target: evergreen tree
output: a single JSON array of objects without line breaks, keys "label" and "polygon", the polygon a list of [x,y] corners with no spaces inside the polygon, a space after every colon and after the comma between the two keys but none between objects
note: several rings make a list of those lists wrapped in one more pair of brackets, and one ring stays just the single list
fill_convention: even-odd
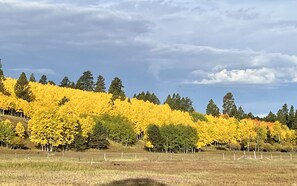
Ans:
[{"label": "evergreen tree", "polygon": [[120,99],[123,100],[126,98],[125,93],[123,89],[124,87],[121,80],[119,79],[121,78],[115,77],[113,81],[112,81],[108,91],[108,93],[112,94],[112,100]]},{"label": "evergreen tree", "polygon": [[83,74],[78,80],[76,84],[76,88],[82,90],[89,91],[93,91],[94,89],[94,83],[93,79],[94,81],[93,74],[90,72],[92,71],[87,71],[83,72]]},{"label": "evergreen tree", "polygon": [[234,106],[231,110],[230,114],[228,115],[231,117],[236,117],[234,118],[239,119],[239,114],[237,108],[237,107],[235,104]]},{"label": "evergreen tree", "polygon": [[52,85],[56,85],[54,81],[50,80],[49,79],[48,84]]},{"label": "evergreen tree", "polygon": [[292,129],[293,129],[297,130],[297,111],[296,109],[294,117],[294,121],[292,125]]},{"label": "evergreen tree", "polygon": [[33,73],[31,73],[29,80],[31,82],[36,82],[36,79]]},{"label": "evergreen tree", "polygon": [[0,79],[1,77],[4,81],[5,80],[4,71],[3,73],[1,60],[0,58]]},{"label": "evergreen tree", "polygon": [[226,114],[230,116],[234,115],[234,111],[237,110],[236,107],[233,96],[234,95],[230,92],[229,92],[224,96],[223,101],[223,114]]},{"label": "evergreen tree", "polygon": [[274,122],[278,119],[276,119],[276,115],[270,111],[268,115],[265,117],[264,116],[264,121],[269,122]]},{"label": "evergreen tree", "polygon": [[295,113],[294,107],[295,106],[291,105],[290,110],[288,114],[287,126],[291,129],[293,125],[294,121]]},{"label": "evergreen tree", "polygon": [[71,82],[69,88],[74,88],[72,89],[76,88],[76,84],[73,82]]},{"label": "evergreen tree", "polygon": [[[65,76],[60,83],[60,85],[58,86],[63,87],[71,87],[71,84],[74,82],[71,82],[67,76]],[[73,86],[72,88],[74,88]]]},{"label": "evergreen tree", "polygon": [[46,75],[42,75],[39,81],[39,83],[44,84],[44,85],[48,83],[47,80],[47,76]]},{"label": "evergreen tree", "polygon": [[150,93],[148,90],[145,94],[145,92],[142,92],[136,95],[136,93],[133,97],[139,100],[148,101],[157,105],[161,104],[160,103],[160,100],[158,98],[154,93]]},{"label": "evergreen tree", "polygon": [[289,112],[287,104],[285,104],[282,106],[282,110],[281,108],[277,113],[277,120],[282,123],[282,124],[287,125],[288,117],[288,112]]},{"label": "evergreen tree", "polygon": [[77,129],[77,134],[75,136],[74,140],[72,144],[72,147],[77,151],[82,151],[87,149],[88,147],[86,141],[86,140],[82,135],[82,131],[81,126],[82,125],[78,124]]},{"label": "evergreen tree", "polygon": [[254,119],[256,117],[250,112],[247,114],[247,118]]},{"label": "evergreen tree", "polygon": [[102,149],[106,149],[108,147],[109,143],[107,139],[108,133],[107,131],[98,120],[97,123],[94,125],[93,130],[90,136],[90,140],[89,143],[91,148]]},{"label": "evergreen tree", "polygon": [[0,60],[0,93],[4,94],[5,95],[10,95],[8,91],[6,89],[4,85],[4,83],[5,77],[2,69],[1,58]]},{"label": "evergreen tree", "polygon": [[240,120],[246,118],[246,115],[242,107],[240,106],[237,111],[237,117],[236,118]]},{"label": "evergreen tree", "polygon": [[15,85],[14,89],[16,96],[20,98],[29,102],[34,100],[34,97],[30,88],[30,86],[26,76],[24,72],[22,72]]},{"label": "evergreen tree", "polygon": [[97,79],[95,90],[95,92],[106,92],[105,81],[104,77],[100,75],[99,75]]},{"label": "evergreen tree", "polygon": [[220,111],[219,109],[212,99],[211,98],[208,104],[206,109],[206,113],[207,115],[211,115],[215,117],[218,117],[220,115]]},{"label": "evergreen tree", "polygon": [[168,95],[166,101],[163,103],[169,105],[171,109],[176,110],[180,110],[186,112],[193,112],[194,110],[193,106],[192,105],[192,101],[187,97],[181,97],[178,93],[176,94],[174,93],[171,98],[171,95]]},{"label": "evergreen tree", "polygon": [[161,151],[162,147],[162,137],[160,132],[160,128],[156,125],[149,125],[147,129],[148,140],[151,142],[154,147],[153,148],[154,151]]}]

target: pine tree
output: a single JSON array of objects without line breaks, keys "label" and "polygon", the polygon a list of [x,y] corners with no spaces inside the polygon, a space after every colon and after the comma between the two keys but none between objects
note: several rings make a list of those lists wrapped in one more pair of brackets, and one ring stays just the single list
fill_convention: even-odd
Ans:
[{"label": "pine tree", "polygon": [[206,113],[207,115],[211,115],[215,117],[218,117],[220,115],[220,111],[219,109],[212,99],[211,98],[208,104],[206,109]]},{"label": "pine tree", "polygon": [[93,79],[94,81],[93,74],[90,72],[92,71],[87,71],[83,72],[83,74],[78,80],[76,84],[76,88],[82,90],[89,91],[93,91],[94,89],[94,83]]},{"label": "pine tree", "polygon": [[47,76],[46,75],[42,75],[40,81],[39,79],[39,83],[44,84],[44,85],[48,83],[47,80]]},{"label": "pine tree", "polygon": [[161,151],[162,149],[162,137],[160,132],[160,128],[156,125],[149,125],[147,129],[148,140],[151,142],[154,147],[153,146],[154,151]]},{"label": "pine tree", "polygon": [[295,111],[294,120],[292,125],[292,129],[297,130],[297,110]]},{"label": "pine tree", "polygon": [[236,118],[240,120],[246,118],[246,115],[242,107],[240,106],[237,111],[237,117]]},{"label": "pine tree", "polygon": [[90,136],[90,140],[89,143],[91,148],[102,149],[106,149],[108,147],[109,143],[107,139],[108,134],[107,131],[98,120],[97,123],[94,125],[93,130]]},{"label": "pine tree", "polygon": [[282,124],[287,125],[288,118],[288,114],[289,112],[287,104],[285,104],[281,107],[283,108],[278,110],[280,111],[277,112],[277,120],[282,123]]},{"label": "pine tree", "polygon": [[270,111],[268,115],[265,117],[264,116],[264,121],[270,122],[274,122],[278,119],[276,119],[276,115]]},{"label": "pine tree", "polygon": [[1,60],[0,58],[0,78],[4,78],[2,79],[5,80],[4,71],[3,73]]},{"label": "pine tree", "polygon": [[23,72],[22,72],[15,85],[14,90],[17,97],[27,101],[30,102],[34,100],[34,97],[30,88],[30,86],[25,73]]},{"label": "pine tree", "polygon": [[123,100],[126,98],[125,93],[123,89],[124,87],[121,80],[119,79],[121,78],[115,77],[113,81],[112,81],[108,91],[108,93],[112,94],[112,100],[120,99]]},{"label": "pine tree", "polygon": [[63,87],[71,87],[71,83],[72,83],[67,76],[65,76],[60,83],[60,85],[58,86]]},{"label": "pine tree", "polygon": [[104,77],[100,75],[99,75],[97,79],[95,90],[95,92],[106,92],[105,81]]},{"label": "pine tree", "polygon": [[31,73],[29,80],[31,82],[36,82],[36,79],[33,73]]},{"label": "pine tree", "polygon": [[4,94],[5,95],[10,95],[8,91],[6,89],[4,85],[4,83],[5,77],[2,69],[1,58],[0,60],[0,93]]},{"label": "pine tree", "polygon": [[82,135],[82,131],[81,126],[82,125],[78,124],[77,129],[77,134],[75,136],[74,140],[72,144],[73,149],[75,149],[77,151],[83,151],[87,149],[88,147],[87,142],[86,144],[86,140]]},{"label": "pine tree", "polygon": [[[236,107],[233,96],[234,95],[230,92],[229,92],[224,96],[223,101],[223,114],[226,114],[230,116],[234,115],[234,110],[235,112]],[[233,111],[233,115],[232,113]]]},{"label": "pine tree", "polygon": [[294,107],[295,106],[291,105],[290,110],[288,114],[287,126],[291,129],[293,125],[294,121],[295,113]]},{"label": "pine tree", "polygon": [[56,85],[54,81],[50,80],[46,83],[52,85]]},{"label": "pine tree", "polygon": [[252,112],[250,112],[247,114],[247,118],[252,119],[256,118],[255,117]]},{"label": "pine tree", "polygon": [[136,95],[135,93],[133,97],[139,100],[148,101],[157,105],[161,104],[160,103],[160,100],[158,98],[154,93],[150,93],[148,90],[145,94],[145,92],[142,92]]},{"label": "pine tree", "polygon": [[186,112],[193,112],[194,110],[193,106],[192,105],[192,101],[187,97],[181,97],[178,93],[176,94],[174,93],[171,98],[171,95],[168,95],[166,101],[163,103],[169,105],[171,109],[176,110],[180,110]]}]

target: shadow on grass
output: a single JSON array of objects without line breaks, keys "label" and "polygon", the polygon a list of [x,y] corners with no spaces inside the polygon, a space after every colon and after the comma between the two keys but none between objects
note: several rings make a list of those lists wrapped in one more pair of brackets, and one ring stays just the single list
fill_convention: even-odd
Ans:
[{"label": "shadow on grass", "polygon": [[102,185],[104,186],[166,186],[166,184],[161,183],[151,179],[145,178],[138,178],[134,179],[128,179],[117,181],[112,182],[107,184]]}]

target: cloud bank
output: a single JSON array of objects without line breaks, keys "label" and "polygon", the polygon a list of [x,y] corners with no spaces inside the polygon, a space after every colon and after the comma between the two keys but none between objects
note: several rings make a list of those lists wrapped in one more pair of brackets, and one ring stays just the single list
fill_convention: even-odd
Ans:
[{"label": "cloud bank", "polygon": [[[146,1],[138,0],[124,0],[74,1],[63,0],[58,2],[49,0],[45,1],[25,1],[14,0],[10,1],[0,0],[0,20],[1,24],[0,35],[0,51],[10,53],[29,52],[37,56],[39,52],[48,53],[49,57],[54,56],[59,52],[85,53],[92,56],[109,60],[110,65],[124,64],[131,69],[137,65],[143,67],[156,81],[173,83],[177,85],[182,83],[191,84],[226,84],[235,86],[239,84],[261,84],[265,85],[289,83],[296,83],[297,55],[295,50],[297,41],[297,14],[294,9],[297,5],[295,1],[288,0],[286,3],[261,1],[250,1],[246,2],[205,0],[199,1],[187,0],[183,1],[171,0],[150,0]],[[25,71],[30,67],[23,66]]]}]

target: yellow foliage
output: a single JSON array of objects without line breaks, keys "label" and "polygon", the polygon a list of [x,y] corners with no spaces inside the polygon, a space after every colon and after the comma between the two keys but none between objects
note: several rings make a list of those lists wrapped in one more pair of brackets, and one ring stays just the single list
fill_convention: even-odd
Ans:
[{"label": "yellow foliage", "polygon": [[25,134],[25,129],[22,123],[20,122],[18,122],[15,128],[16,133],[18,137],[23,138],[24,138]]},{"label": "yellow foliage", "polygon": [[[87,138],[95,124],[93,116],[101,116],[105,114],[114,115],[120,115],[125,117],[134,124],[134,129],[137,134],[145,133],[148,125],[153,124],[160,126],[167,124],[179,125],[178,124],[188,125],[196,129],[198,137],[197,146],[200,148],[214,142],[225,143],[236,143],[242,140],[255,141],[260,136],[264,136],[268,127],[273,138],[282,141],[295,140],[296,136],[295,132],[282,125],[278,122],[270,123],[247,119],[239,121],[234,118],[223,115],[220,117],[206,116],[207,121],[202,121],[194,122],[189,113],[173,110],[167,105],[156,105],[152,103],[134,99],[121,101],[119,100],[111,101],[112,94],[90,92],[68,88],[64,88],[48,84],[44,85],[30,82],[31,89],[36,99],[31,102],[27,102],[16,97],[14,93],[14,86],[17,81],[8,77],[4,82],[6,88],[11,93],[11,97],[0,94],[0,109],[5,110],[13,109],[19,112],[24,112],[25,115],[31,118],[29,122],[30,137],[31,141],[43,145],[49,145],[56,146],[69,144],[73,141],[77,125],[80,124],[82,129],[82,135]],[[59,103],[65,96],[68,101],[62,104]],[[21,125],[18,125],[16,131],[21,130]],[[149,143],[145,146],[152,147]]]}]

